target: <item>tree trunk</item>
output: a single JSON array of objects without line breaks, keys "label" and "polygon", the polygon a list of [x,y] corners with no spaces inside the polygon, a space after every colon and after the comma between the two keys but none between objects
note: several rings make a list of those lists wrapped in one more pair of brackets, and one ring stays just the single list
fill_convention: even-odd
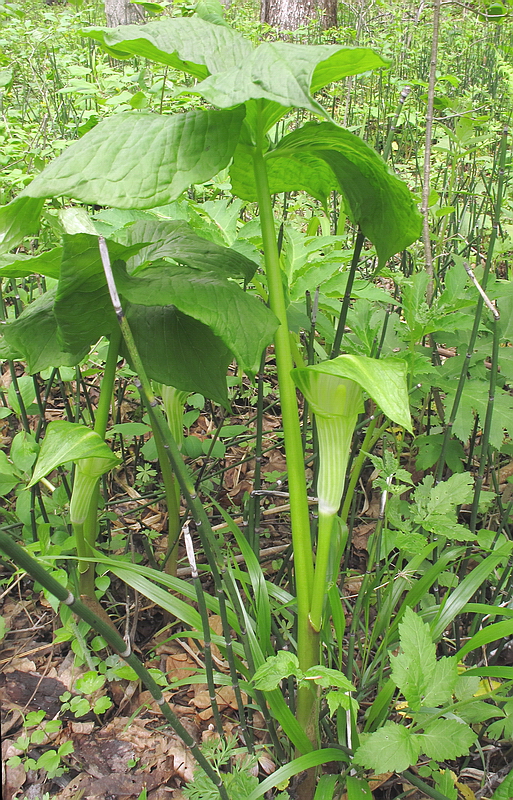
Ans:
[{"label": "tree trunk", "polygon": [[295,30],[313,20],[319,19],[322,28],[326,29],[337,26],[337,0],[261,0],[261,21],[281,30]]},{"label": "tree trunk", "polygon": [[137,24],[144,21],[144,9],[140,6],[134,4],[126,0],[104,0],[104,4],[107,24],[110,27],[115,27],[120,25]]}]

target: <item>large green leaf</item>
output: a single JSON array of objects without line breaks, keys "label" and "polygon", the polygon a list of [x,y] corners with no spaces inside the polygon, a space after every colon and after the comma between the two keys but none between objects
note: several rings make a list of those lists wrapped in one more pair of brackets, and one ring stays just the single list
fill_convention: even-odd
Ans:
[{"label": "large green leaf", "polygon": [[253,50],[252,44],[230,28],[209,22],[197,17],[177,18],[164,18],[141,25],[132,25],[109,28],[92,27],[84,30],[83,34],[99,41],[110,55],[118,59],[128,58],[135,55],[182,70],[200,80],[204,79],[210,74],[220,72],[245,62]]},{"label": "large green leaf", "polygon": [[250,43],[228,27],[192,17],[188,19],[178,18],[151,22],[143,26],[123,26],[115,29],[101,28],[88,28],[83,33],[100,41],[107,51],[117,59],[137,55],[183,70],[202,81],[192,89],[218,108],[230,108],[254,99],[269,101],[283,107],[302,107],[326,117],[325,109],[310,96],[325,85],[352,75],[387,66],[389,62],[369,48],[353,48],[336,45],[299,45],[286,42],[264,42],[254,50]]},{"label": "large green leaf", "polygon": [[0,252],[6,253],[21,242],[23,238],[37,233],[39,226],[39,220],[44,200],[31,197],[23,197],[19,196],[7,205],[0,207]]},{"label": "large green leaf", "polygon": [[354,381],[358,384],[369,394],[388,417],[408,430],[412,430],[406,379],[406,363],[397,359],[374,359],[364,356],[345,354],[337,358],[306,367],[293,370],[292,374],[298,386],[304,381],[309,382],[308,373],[316,372]]},{"label": "large green leaf", "polygon": [[198,320],[209,326],[234,354],[242,368],[250,373],[257,373],[262,349],[271,341],[278,322],[272,312],[254,297],[244,292],[237,284],[211,272],[204,272],[186,267],[163,264],[158,266],[150,267],[132,276],[118,266],[114,272],[120,294],[132,303],[149,306],[163,306],[174,305],[185,314]]},{"label": "large green leaf", "polygon": [[66,366],[72,366],[80,362],[88,350],[88,346],[81,346],[75,347],[72,342],[69,349],[63,347],[58,338],[58,327],[54,312],[54,300],[56,287],[38,298],[24,309],[20,317],[5,326],[3,332],[7,345],[20,353],[20,357],[27,363],[29,373],[35,373],[51,367]]},{"label": "large green leaf", "polygon": [[[311,122],[284,137],[275,149],[269,151],[266,155],[271,193],[303,189],[324,203],[334,187],[339,189],[347,199],[354,221],[360,225],[364,234],[374,243],[381,263],[416,240],[420,234],[422,221],[407,185],[390,173],[383,159],[360,138],[331,122],[321,123]],[[233,190],[247,200],[256,201],[256,188],[250,166],[252,148],[238,146],[231,171]]]},{"label": "large green leaf", "polygon": [[116,115],[105,120],[69,147],[43,170],[21,193],[20,198],[40,198],[63,195],[87,202],[124,208],[149,208],[159,206],[177,198],[192,183],[202,183],[223,169],[230,163],[238,138],[245,110],[241,107],[227,111],[201,110],[169,116],[134,111]]},{"label": "large green leaf", "polygon": [[62,256],[62,248],[58,247],[48,251],[44,252],[36,256],[32,256],[23,254],[10,254],[0,257],[0,278],[7,277],[23,277],[34,273],[58,279],[60,270],[60,264]]},{"label": "large green leaf", "polygon": [[184,221],[142,220],[119,231],[115,237],[118,242],[128,246],[142,242],[150,242],[129,261],[128,268],[165,257],[199,270],[208,271],[219,271],[227,276],[239,278],[249,281],[257,268],[257,264],[236,251],[216,244],[200,236]]},{"label": "large green leaf", "polygon": [[[63,236],[63,254],[60,279],[56,296],[54,310],[59,329],[60,337],[65,349],[75,350],[92,346],[101,336],[110,334],[118,325],[107,287],[99,250],[97,237],[87,234]],[[141,248],[141,244],[127,248],[115,242],[108,241],[109,251],[112,260],[119,259],[127,260]]]},{"label": "large green leaf", "polygon": [[216,107],[225,108],[252,100],[265,100],[277,103],[285,108],[292,107],[307,109],[326,118],[330,115],[311,95],[323,86],[348,76],[387,66],[387,62],[370,48],[349,48],[336,45],[301,45],[284,42],[264,42],[243,60],[239,61],[230,69],[213,74],[193,88]]},{"label": "large green leaf", "polygon": [[[340,189],[339,183],[331,167],[320,157],[316,153],[299,152],[281,155],[267,160],[267,168],[270,190],[271,194],[303,190],[320,201],[327,211],[327,203],[332,191]],[[234,155],[234,159],[230,168],[230,176],[233,192],[244,200],[256,201],[257,197],[253,168],[252,146],[245,144],[239,144]]]},{"label": "large green leaf", "polygon": [[119,463],[119,459],[115,456],[99,434],[85,426],[64,421],[56,421],[49,424],[35,467],[32,478],[28,486],[32,486],[58,466],[72,461],[76,462],[82,459],[93,459],[102,464],[102,471],[106,472],[114,466]]},{"label": "large green leaf", "polygon": [[207,325],[182,313],[173,306],[162,306],[152,307],[128,304],[126,314],[137,348],[150,378],[185,391],[198,392],[224,406],[228,406],[226,375],[228,366],[234,356],[219,337],[214,334]]}]

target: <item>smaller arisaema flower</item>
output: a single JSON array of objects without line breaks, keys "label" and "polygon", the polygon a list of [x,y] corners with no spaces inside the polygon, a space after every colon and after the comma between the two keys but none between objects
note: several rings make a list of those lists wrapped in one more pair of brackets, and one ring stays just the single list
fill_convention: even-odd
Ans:
[{"label": "smaller arisaema flower", "polygon": [[363,409],[363,391],[369,395],[389,418],[407,429],[411,430],[405,363],[399,359],[377,360],[366,357],[346,354],[322,363],[292,370],[292,377],[315,415],[319,445],[319,470],[317,486],[319,519],[316,561],[311,603],[310,622],[315,631],[320,631],[333,528],[342,497],[352,437],[358,416]]}]

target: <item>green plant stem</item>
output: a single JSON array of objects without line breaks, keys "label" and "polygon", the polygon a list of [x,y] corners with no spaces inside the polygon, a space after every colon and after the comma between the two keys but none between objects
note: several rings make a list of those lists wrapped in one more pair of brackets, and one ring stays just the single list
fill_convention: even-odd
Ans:
[{"label": "green plant stem", "polygon": [[[306,482],[296,390],[290,373],[293,367],[290,345],[289,332],[279,256],[275,234],[274,220],[267,173],[263,152],[264,134],[259,130],[259,140],[253,154],[253,162],[259,209],[270,307],[280,322],[274,338],[288,473],[297,603],[298,653],[300,667],[303,671],[319,662],[319,634],[310,626],[309,618],[313,581],[313,564]],[[297,718],[311,739],[317,741],[317,724],[312,725],[311,717],[315,698],[309,688],[298,691]]]},{"label": "green plant stem", "polygon": [[337,514],[327,514],[319,511],[317,543],[317,549],[311,607],[309,617],[311,625],[315,631],[320,632],[322,625],[322,616],[327,587],[326,584],[331,547],[333,538],[332,535],[335,521]]},{"label": "green plant stem", "polygon": [[0,530],[0,549],[19,566],[93,628],[135,672],[152,695],[167,721],[188,747],[199,764],[216,786],[223,800],[230,800],[221,779],[215,772],[196,744],[193,738],[183,726],[164,698],[160,688],[146,668],[132,652],[130,648],[116,630],[99,617],[86,605],[76,598],[50,575],[42,566],[4,532]]},{"label": "green plant stem", "polygon": [[176,576],[177,565],[178,561],[178,546],[180,531],[180,495],[179,486],[177,482],[167,455],[162,437],[158,428],[152,424],[152,429],[155,441],[164,486],[166,503],[168,514],[168,542],[164,565],[165,573]]}]

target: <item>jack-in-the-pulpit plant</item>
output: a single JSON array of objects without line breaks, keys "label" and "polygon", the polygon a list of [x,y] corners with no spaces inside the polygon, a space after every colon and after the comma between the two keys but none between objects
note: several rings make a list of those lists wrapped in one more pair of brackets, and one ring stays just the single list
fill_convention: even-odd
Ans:
[{"label": "jack-in-the-pulpit plant", "polygon": [[335,359],[293,370],[292,375],[296,384],[303,394],[315,416],[319,450],[319,466],[317,486],[319,520],[316,558],[309,620],[314,631],[319,632],[322,624],[322,616],[329,560],[333,542],[333,528],[341,502],[354,429],[359,415],[363,408],[363,391],[367,392],[389,418],[407,429],[411,430],[405,362],[398,359],[378,360],[362,356],[344,354]]},{"label": "jack-in-the-pulpit plant", "polygon": [[[132,110],[106,119],[65,150],[12,203],[0,209],[0,243],[5,253],[37,230],[45,198],[65,197],[91,204],[131,210],[132,218],[108,238],[107,245],[120,308],[114,312],[93,233],[65,234],[61,253],[54,253],[51,269],[60,261],[57,292],[46,296],[28,320],[22,316],[7,327],[6,340],[36,370],[49,354],[32,334],[37,322],[45,325],[54,361],[77,363],[101,334],[111,338],[118,330],[122,314],[126,338],[120,352],[128,357],[135,343],[149,378],[185,391],[198,391],[227,406],[226,367],[234,356],[249,375],[257,373],[263,348],[274,338],[288,473],[295,572],[297,648],[300,669],[305,673],[320,662],[319,630],[326,585],[321,579],[324,545],[318,547],[317,568],[313,558],[303,452],[287,314],[287,297],[278,249],[272,199],[275,193],[304,190],[326,207],[333,190],[343,194],[349,215],[375,247],[380,266],[419,237],[422,223],[410,191],[363,140],[336,124],[314,95],[326,85],[390,64],[369,48],[265,42],[256,47],[224,23],[221,12],[210,21],[198,17],[166,18],[140,26],[87,29],[84,34],[100,42],[114,59],[144,57],[192,76],[196,82],[182,91],[203,98],[204,107],[170,116]],[[259,265],[239,252],[209,243],[182,221],[168,219],[166,205],[180,197],[192,184],[202,184],[228,167],[233,196],[258,205],[269,309],[243,289]],[[303,752],[316,747],[320,736],[314,696],[307,686],[299,689],[296,710],[298,727],[307,732]],[[299,128],[295,114],[289,127],[285,118],[291,109],[305,109],[311,120]],[[388,414],[387,404],[354,374],[338,377],[358,381]],[[323,585],[317,605],[312,609],[315,580]],[[134,224],[133,215],[148,209],[158,209],[153,220],[145,213]],[[345,386],[360,409],[359,387]],[[393,418],[409,427],[407,412]],[[284,136],[278,138],[276,124],[281,120]],[[330,515],[336,505],[335,494],[329,500]]]}]

